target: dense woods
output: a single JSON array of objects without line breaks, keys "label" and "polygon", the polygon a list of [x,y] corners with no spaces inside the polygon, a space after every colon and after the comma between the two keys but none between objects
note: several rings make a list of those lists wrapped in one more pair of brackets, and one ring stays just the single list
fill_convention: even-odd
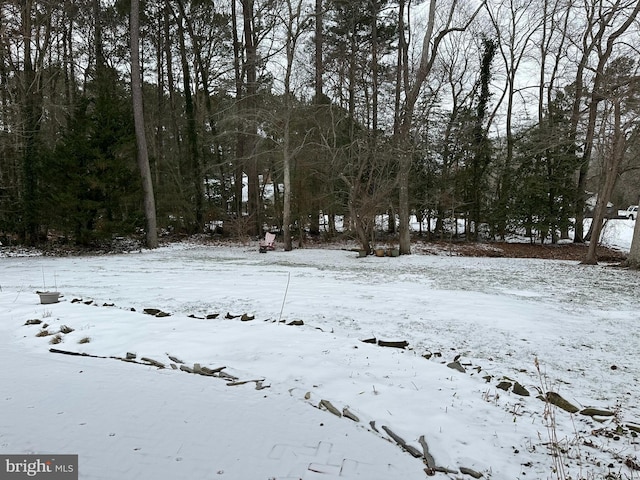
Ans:
[{"label": "dense woods", "polygon": [[[577,243],[598,236],[610,202],[621,208],[638,201],[640,182],[640,3],[635,0],[489,0],[485,1],[335,0],[2,0],[0,10],[0,240],[35,245],[54,238],[84,245],[151,230],[187,234],[220,231],[235,237],[261,236],[265,230],[282,231],[285,250],[308,235],[337,235],[341,226],[368,249],[379,235],[395,235],[402,253],[410,253],[411,234],[432,238],[499,239],[517,231],[538,242],[557,242],[574,229]],[[594,215],[593,231],[583,232],[583,216]],[[409,228],[411,218],[423,221],[418,230]]]}]

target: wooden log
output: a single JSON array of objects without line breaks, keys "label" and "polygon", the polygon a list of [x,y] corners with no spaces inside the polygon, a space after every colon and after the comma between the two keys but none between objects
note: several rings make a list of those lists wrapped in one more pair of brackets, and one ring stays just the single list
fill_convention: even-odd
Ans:
[{"label": "wooden log", "polygon": [[248,383],[256,382],[262,382],[265,380],[263,379],[259,380],[253,380],[237,381],[233,381],[226,384],[228,386],[237,386],[244,385]]},{"label": "wooden log", "polygon": [[333,414],[339,417],[342,417],[342,414],[330,401],[322,399],[319,404],[319,408],[323,408],[327,410]]},{"label": "wooden log", "polygon": [[346,407],[344,407],[342,413],[343,416],[352,420],[356,422],[360,422],[359,418],[354,414]]},{"label": "wooden log", "polygon": [[460,472],[464,474],[472,476],[474,478],[478,479],[483,477],[483,474],[472,469],[464,467],[460,467]]},{"label": "wooden log", "polygon": [[51,348],[48,350],[52,353],[55,353],[68,355],[73,356],[79,356],[95,358],[106,358],[108,357],[95,355],[84,353],[61,350],[55,348]]},{"label": "wooden log", "polygon": [[378,345],[384,347],[388,347],[404,349],[408,346],[408,342],[406,341],[390,341],[378,340]]},{"label": "wooden log", "polygon": [[143,362],[150,364],[159,368],[160,369],[164,369],[165,367],[166,366],[162,363],[153,359],[146,357],[141,357],[140,361]]},{"label": "wooden log", "polygon": [[436,466],[435,460],[431,454],[430,454],[428,445],[425,439],[424,435],[419,437],[419,442],[422,447],[423,451],[423,456],[427,465],[429,469],[434,470]]},{"label": "wooden log", "polygon": [[238,380],[238,377],[236,377],[232,375],[222,371],[220,371],[219,373],[218,371],[218,376],[222,378],[225,378],[229,380],[234,381]]},{"label": "wooden log", "polygon": [[625,424],[625,426],[634,432],[639,433],[640,433],[640,425],[630,424],[629,423]]},{"label": "wooden log", "polygon": [[555,392],[549,391],[543,399],[552,404],[570,413],[577,413],[580,409],[574,405],[562,397],[562,396]]},{"label": "wooden log", "polygon": [[214,369],[211,369],[207,367],[201,367],[201,372],[208,375],[214,375],[220,372],[226,368],[226,366],[221,366],[223,367],[218,367]]},{"label": "wooden log", "polygon": [[607,417],[610,416],[614,416],[614,412],[609,411],[595,408],[586,408],[578,412],[582,415],[594,417],[592,416],[603,416]]},{"label": "wooden log", "polygon": [[451,474],[455,474],[460,473],[456,470],[453,470],[446,467],[445,467],[438,466],[433,469],[437,472]]},{"label": "wooden log", "polygon": [[406,451],[416,458],[422,457],[422,453],[418,451],[415,447],[408,445],[404,439],[396,434],[389,428],[386,426],[382,426],[382,429],[400,446]]}]

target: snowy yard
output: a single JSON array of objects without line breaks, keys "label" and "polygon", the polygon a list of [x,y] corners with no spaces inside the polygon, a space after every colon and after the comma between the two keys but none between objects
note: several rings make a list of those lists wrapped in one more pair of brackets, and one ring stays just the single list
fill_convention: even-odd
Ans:
[{"label": "snowy yard", "polygon": [[[605,265],[593,267],[565,261],[420,255],[358,258],[356,252],[340,249],[309,249],[259,254],[257,244],[237,247],[176,244],[153,251],[115,255],[57,258],[41,256],[0,258],[0,356],[3,366],[0,402],[0,454],[44,453],[79,454],[81,479],[360,479],[426,479],[425,467],[437,478],[472,478],[475,473],[491,479],[640,478],[639,326],[640,316],[639,273]],[[627,250],[634,221],[622,221],[609,231],[607,241]],[[553,391],[578,408],[574,415],[537,397]],[[35,291],[56,288],[64,295],[60,303],[41,305]],[[426,444],[433,459],[415,458],[390,438],[394,433],[421,454]],[[363,342],[372,340],[409,343],[406,350]],[[93,356],[71,356],[49,352],[50,348]],[[328,410],[331,406],[348,415],[339,418]],[[138,363],[118,361],[129,353]],[[161,312],[158,317],[143,312],[151,307]],[[161,370],[142,357],[164,364]],[[203,367],[205,376],[188,372]]]}]

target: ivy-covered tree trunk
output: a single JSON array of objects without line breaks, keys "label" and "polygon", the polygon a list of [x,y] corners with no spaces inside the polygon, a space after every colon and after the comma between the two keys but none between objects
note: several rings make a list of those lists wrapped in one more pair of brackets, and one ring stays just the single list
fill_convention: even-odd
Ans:
[{"label": "ivy-covered tree trunk", "polygon": [[[485,174],[491,159],[490,141],[484,123],[487,112],[487,107],[490,94],[489,87],[491,76],[491,64],[495,53],[496,45],[493,41],[485,39],[480,76],[480,94],[476,114],[476,123],[474,127],[474,135],[475,149],[472,160],[471,197],[471,219],[474,229],[470,232],[472,241],[477,241],[479,236],[479,227],[483,219],[482,214],[483,193],[485,189]],[[503,182],[508,181],[503,178]]]}]

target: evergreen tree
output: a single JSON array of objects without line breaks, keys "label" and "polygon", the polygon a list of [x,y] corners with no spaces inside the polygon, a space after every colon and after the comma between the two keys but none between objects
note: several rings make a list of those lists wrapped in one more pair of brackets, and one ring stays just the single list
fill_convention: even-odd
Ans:
[{"label": "evergreen tree", "polygon": [[93,97],[81,97],[68,123],[68,127],[62,134],[62,140],[43,166],[48,173],[43,188],[43,194],[50,200],[47,204],[51,211],[47,212],[53,228],[74,239],[77,244],[88,245],[116,233],[125,234],[132,233],[136,227],[143,227],[143,220],[135,160],[135,143],[130,104],[125,93],[116,80],[116,72],[106,68],[107,76],[90,86],[96,89]]},{"label": "evergreen tree", "polygon": [[514,188],[509,207],[511,226],[516,227],[524,227],[529,237],[533,240],[536,233],[542,243],[547,239],[555,244],[572,223],[574,180],[574,173],[579,165],[579,160],[574,153],[575,149],[570,140],[570,101],[565,93],[559,93],[549,107],[547,115],[543,119],[543,123],[522,133],[516,145],[517,168],[514,174]]}]

